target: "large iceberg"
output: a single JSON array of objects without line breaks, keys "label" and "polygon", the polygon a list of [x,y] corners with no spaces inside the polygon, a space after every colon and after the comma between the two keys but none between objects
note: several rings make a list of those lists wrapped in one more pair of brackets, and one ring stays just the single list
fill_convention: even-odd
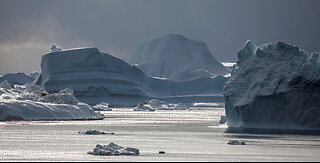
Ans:
[{"label": "large iceberg", "polygon": [[282,42],[272,43],[258,46],[249,40],[244,47],[238,53],[238,60],[232,71],[232,75],[226,83],[224,89],[227,121],[229,127],[270,128],[320,128],[320,60],[319,53],[313,53],[309,54],[295,46],[290,45]]},{"label": "large iceberg", "polygon": [[227,69],[218,61],[214,57],[210,52],[207,46],[204,42],[192,40],[185,37],[181,35],[173,34],[169,34],[160,38],[152,40],[146,42],[141,44],[137,49],[133,55],[129,63],[135,65],[146,73],[146,75],[153,77],[166,78],[170,80],[177,81],[181,81],[192,80],[207,77],[212,78],[218,75],[225,75],[229,73]]},{"label": "large iceberg", "polygon": [[48,53],[42,56],[41,63],[41,74],[35,83],[44,87],[49,93],[54,93],[66,88],[70,88],[74,90],[74,94],[78,100],[92,105],[106,102],[110,104],[110,106],[134,106],[150,97],[155,98],[161,98],[205,94],[222,94],[223,86],[228,79],[220,75],[214,78],[202,78],[190,81],[179,82],[148,77],[138,68],[129,64],[122,60],[100,51],[96,48],[78,48],[76,49],[62,50]]}]

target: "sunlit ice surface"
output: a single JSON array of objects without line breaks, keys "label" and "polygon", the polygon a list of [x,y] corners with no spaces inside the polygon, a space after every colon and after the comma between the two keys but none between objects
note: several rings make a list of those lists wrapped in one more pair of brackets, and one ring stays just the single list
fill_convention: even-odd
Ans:
[{"label": "sunlit ice surface", "polygon": [[[239,133],[233,133],[225,132],[228,126],[219,124],[220,116],[224,114],[224,107],[215,107],[208,105],[210,107],[191,107],[191,110],[168,110],[170,111],[158,110],[153,112],[133,111],[133,108],[113,108],[113,111],[109,111],[101,112],[107,117],[103,120],[85,121],[29,121],[7,122],[0,122],[0,161],[319,161],[320,147],[320,135],[283,134]],[[87,154],[88,151],[92,151],[96,144],[106,145],[113,142],[122,146],[136,148],[140,150],[140,156],[96,156]],[[78,134],[79,131],[83,131],[93,129],[108,132],[114,132],[114,135],[88,135]],[[227,145],[229,140],[238,140],[245,141],[247,145],[237,146]],[[165,151],[165,154],[159,154],[159,151]]]}]

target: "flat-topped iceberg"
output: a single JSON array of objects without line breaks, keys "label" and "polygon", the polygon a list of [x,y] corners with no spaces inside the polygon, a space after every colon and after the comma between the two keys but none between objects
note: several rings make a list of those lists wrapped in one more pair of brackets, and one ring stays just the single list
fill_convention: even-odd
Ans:
[{"label": "flat-topped iceberg", "polygon": [[93,105],[103,102],[107,102],[112,106],[135,106],[141,101],[152,98],[163,98],[180,96],[206,94],[222,95],[223,85],[228,79],[222,76],[218,76],[214,78],[201,78],[190,81],[181,82],[158,79],[146,76],[145,73],[138,68],[129,64],[122,60],[100,51],[96,48],[80,48],[76,49],[70,49],[50,52],[42,56],[41,63],[41,68],[42,72],[37,81],[36,84],[43,86],[49,93],[54,93],[66,88],[70,88],[74,90],[75,97],[80,101]]},{"label": "flat-topped iceberg", "polygon": [[238,53],[238,60],[228,81],[225,85],[224,90],[226,113],[229,127],[285,128],[320,128],[320,60],[319,53],[313,53],[309,54],[295,46],[290,45],[282,42],[266,44],[261,46],[257,46],[249,40],[244,47]]},{"label": "flat-topped iceberg", "polygon": [[206,44],[203,42],[189,39],[181,35],[175,34],[169,34],[160,38],[154,39],[141,44],[137,49],[133,55],[129,63],[138,67],[145,72],[147,76],[153,77],[166,78],[170,80],[177,81],[183,81],[192,80],[200,78],[213,78],[218,75],[225,75],[230,72],[218,61],[215,58],[210,52]]}]

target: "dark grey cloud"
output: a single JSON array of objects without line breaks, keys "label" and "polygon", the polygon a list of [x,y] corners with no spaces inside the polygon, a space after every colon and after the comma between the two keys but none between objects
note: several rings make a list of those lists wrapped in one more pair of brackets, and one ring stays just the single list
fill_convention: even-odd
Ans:
[{"label": "dark grey cloud", "polygon": [[320,35],[320,9],[319,11],[320,1],[314,0],[222,0],[217,1],[211,0],[53,0],[0,0],[0,74],[18,71],[30,72],[39,69],[41,55],[47,51],[52,43],[57,43],[64,48],[70,48],[82,46],[95,46],[101,50],[128,61],[137,46],[144,41],[171,33],[182,34],[189,38],[206,42],[214,56],[221,61],[236,61],[236,52],[244,45],[245,41],[249,39],[259,44],[270,42],[283,41],[300,46],[307,51],[320,51],[318,40]]}]

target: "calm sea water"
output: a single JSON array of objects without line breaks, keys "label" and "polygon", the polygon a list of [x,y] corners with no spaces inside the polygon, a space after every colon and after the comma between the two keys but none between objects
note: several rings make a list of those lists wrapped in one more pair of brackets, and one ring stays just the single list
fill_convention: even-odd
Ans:
[{"label": "calm sea water", "polygon": [[[320,136],[312,134],[305,135],[297,134],[279,134],[275,133],[271,134],[251,133],[232,133],[226,132],[226,126],[218,123],[221,115],[224,115],[224,108],[206,107],[196,107],[191,110],[173,111],[137,112],[132,111],[132,108],[116,108],[108,112],[103,112],[106,116],[105,120],[91,121],[41,121],[0,122],[0,161],[320,161]],[[96,144],[108,145],[111,141],[122,146],[138,148],[141,154],[138,156],[98,156],[88,155],[86,151],[92,151]],[[95,129],[107,132],[114,132],[114,135],[82,135],[77,133],[84,130]],[[227,144],[229,140],[240,140],[245,141],[247,145],[239,146],[233,146]],[[167,153],[159,155],[159,151],[164,151]]]}]

